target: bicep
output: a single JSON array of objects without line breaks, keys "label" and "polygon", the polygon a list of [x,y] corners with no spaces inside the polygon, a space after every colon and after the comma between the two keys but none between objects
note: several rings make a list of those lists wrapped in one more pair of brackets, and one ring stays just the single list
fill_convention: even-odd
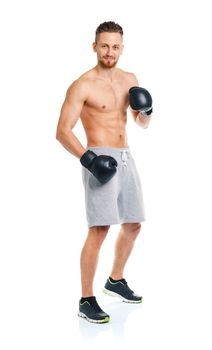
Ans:
[{"label": "bicep", "polygon": [[59,121],[59,126],[64,129],[72,129],[75,125],[80,116],[86,97],[79,85],[79,84],[74,83],[68,90],[66,96],[66,97],[61,109]]}]

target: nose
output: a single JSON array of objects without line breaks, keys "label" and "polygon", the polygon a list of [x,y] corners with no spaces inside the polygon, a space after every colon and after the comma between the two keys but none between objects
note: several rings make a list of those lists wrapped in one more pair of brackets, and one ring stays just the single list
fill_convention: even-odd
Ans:
[{"label": "nose", "polygon": [[110,56],[112,56],[112,48],[108,47],[107,51],[107,55]]}]

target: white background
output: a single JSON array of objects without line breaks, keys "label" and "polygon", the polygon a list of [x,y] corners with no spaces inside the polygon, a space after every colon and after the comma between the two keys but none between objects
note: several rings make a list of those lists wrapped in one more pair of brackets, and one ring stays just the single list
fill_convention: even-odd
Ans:
[{"label": "white background", "polygon": [[[211,335],[212,305],[211,268],[212,264],[211,249],[211,195],[211,90],[211,15],[208,1],[171,0],[91,1],[49,0],[21,1],[1,0],[0,11],[1,59],[0,68],[0,127],[1,177],[0,188],[1,214],[0,270],[0,293],[1,349],[62,350],[84,347],[95,349],[112,347],[127,348],[133,345],[143,350],[164,349],[212,349]],[[114,20],[123,26],[125,50],[119,62],[119,67],[136,74],[141,85],[150,90],[154,101],[154,115],[149,129],[143,130],[135,125],[129,115],[128,127],[129,141],[142,181],[146,207],[147,219],[128,264],[125,276],[134,290],[143,294],[145,302],[140,306],[125,305],[101,294],[101,289],[110,272],[113,255],[113,248],[119,226],[113,227],[102,248],[99,265],[95,281],[95,292],[101,305],[111,316],[111,323],[107,325],[93,325],[77,318],[80,290],[79,256],[87,231],[84,206],[84,196],[79,161],[68,153],[54,138],[61,106],[67,89],[73,80],[96,64],[96,57],[91,48],[96,27],[105,20]],[[79,122],[75,129],[76,134],[85,146],[85,136]]]}]

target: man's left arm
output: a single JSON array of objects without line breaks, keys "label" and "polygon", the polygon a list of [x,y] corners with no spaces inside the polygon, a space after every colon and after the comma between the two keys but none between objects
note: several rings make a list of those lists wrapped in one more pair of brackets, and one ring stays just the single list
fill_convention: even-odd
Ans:
[{"label": "man's left arm", "polygon": [[130,110],[137,125],[138,125],[143,128],[148,128],[151,118],[153,111],[152,102],[152,98],[150,94],[146,89],[139,87],[139,84],[137,79],[135,75],[132,75],[133,80],[132,78],[131,86],[129,90],[129,100]]},{"label": "man's left arm", "polygon": [[137,125],[145,129],[148,128],[149,124],[151,120],[151,115],[147,116],[145,114],[145,116],[140,112],[135,111],[131,109],[131,112]]}]

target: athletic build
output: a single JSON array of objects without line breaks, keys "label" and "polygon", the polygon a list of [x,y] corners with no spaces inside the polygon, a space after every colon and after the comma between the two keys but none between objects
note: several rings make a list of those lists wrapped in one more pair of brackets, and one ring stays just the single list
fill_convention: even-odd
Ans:
[{"label": "athletic build", "polygon": [[[132,183],[129,192],[134,191],[138,199],[138,213],[133,212],[128,221],[128,211],[125,207],[129,199],[125,196],[121,207],[117,209],[118,217],[113,217],[114,213],[106,212],[105,218],[102,217],[103,208],[99,207],[108,203],[109,207],[117,204],[111,203],[111,197],[116,191],[117,181],[121,181],[125,173],[121,173],[121,168],[126,173],[127,165],[135,167],[129,150],[126,131],[127,111],[129,104],[134,108],[130,110],[136,122],[145,129],[149,125],[152,110],[151,101],[148,101],[148,92],[144,89],[138,87],[138,82],[135,75],[115,67],[123,50],[123,32],[121,27],[113,22],[104,22],[97,28],[95,41],[93,45],[93,50],[97,56],[97,65],[74,81],[68,90],[62,107],[57,129],[57,138],[66,149],[80,160],[83,166],[83,170],[89,230],[81,255],[81,270],[82,292],[79,315],[92,322],[100,323],[109,322],[109,316],[99,307],[93,292],[93,281],[97,265],[99,250],[108,232],[110,225],[117,223],[121,223],[121,229],[116,243],[114,261],[111,274],[105,285],[105,290],[107,294],[120,296],[123,301],[130,302],[141,302],[142,298],[134,294],[128,286],[123,276],[125,265],[141,227],[140,221],[144,221],[143,207],[139,204],[140,184],[136,185]],[[87,147],[85,148],[72,130],[80,117],[87,137]],[[131,177],[131,173],[125,176]]]}]

